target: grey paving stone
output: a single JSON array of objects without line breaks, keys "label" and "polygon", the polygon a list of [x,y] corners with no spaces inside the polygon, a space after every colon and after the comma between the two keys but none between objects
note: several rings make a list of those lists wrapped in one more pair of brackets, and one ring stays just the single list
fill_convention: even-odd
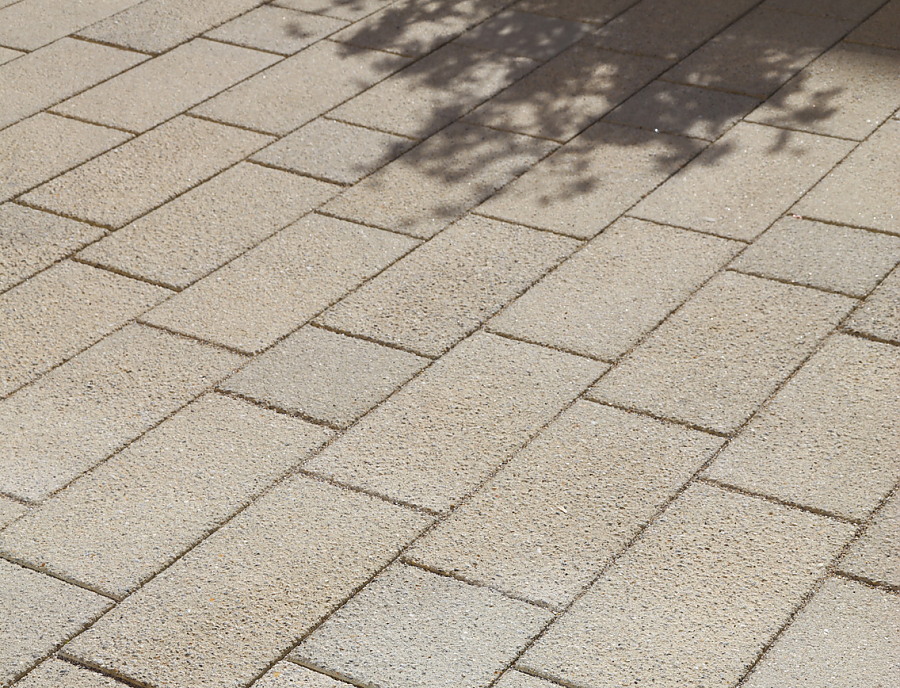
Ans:
[{"label": "grey paving stone", "polygon": [[207,395],[189,406],[68,487],[0,534],[0,550],[10,557],[121,600],[264,491],[325,442],[331,433],[323,428],[220,395]]},{"label": "grey paving stone", "polygon": [[695,140],[599,122],[569,142],[477,208],[477,212],[511,222],[554,231],[579,238],[590,238],[596,235],[647,193],[674,173],[702,148]]},{"label": "grey paving stone", "polygon": [[445,230],[439,235],[390,267],[371,281],[320,316],[318,321],[332,328],[401,346],[431,357],[439,356],[478,327],[487,319],[571,253],[579,244],[574,240],[485,218],[469,215]]},{"label": "grey paving stone", "polygon": [[900,270],[895,269],[875,291],[852,316],[848,324],[849,328],[858,332],[884,340],[900,344]]},{"label": "grey paving stone", "polygon": [[900,492],[895,492],[866,530],[861,538],[855,542],[839,564],[840,570],[867,580],[900,588]]},{"label": "grey paving stone", "polygon": [[896,49],[900,49],[900,38],[896,29],[898,20],[900,20],[900,3],[896,0],[891,0],[870,18],[848,36],[849,41]]},{"label": "grey paving stone", "polygon": [[579,400],[524,449],[471,499],[433,530],[406,555],[409,560],[525,599],[560,609],[569,603],[702,465],[722,443],[722,439],[627,412]]},{"label": "grey paving stone", "polygon": [[533,165],[555,147],[552,143],[514,134],[456,122],[327,203],[323,210],[338,216],[423,238],[430,238]]},{"label": "grey paving stone", "polygon": [[691,486],[546,634],[518,661],[518,666],[568,685],[641,684],[652,682],[659,686],[701,685],[711,688],[733,686],[825,571],[825,567],[853,534],[854,527],[809,513],[703,485]]},{"label": "grey paving stone", "polygon": [[534,433],[591,384],[608,366],[551,350],[486,334],[478,334],[464,341],[369,414],[304,466],[306,470],[437,511],[446,511],[474,489]]},{"label": "grey paving stone", "polygon": [[247,685],[299,641],[310,629],[383,566],[431,522],[427,517],[373,498],[302,477],[283,482],[131,596],[64,648],[64,655],[136,681],[154,685],[235,687]]},{"label": "grey paving stone", "polygon": [[0,10],[0,44],[13,48],[28,51],[34,50],[77,31],[106,17],[138,3],[141,0],[85,0],[72,4],[67,3],[61,4],[51,0],[23,0]]},{"label": "grey paving stone", "polygon": [[299,12],[289,9],[265,5],[229,22],[206,34],[211,38],[231,43],[287,55],[293,54],[332,33],[346,26],[348,22],[337,19]]},{"label": "grey paving stone", "polygon": [[548,60],[585,36],[596,28],[586,24],[521,12],[505,11],[496,15],[487,21],[461,35],[457,42],[488,50],[496,51],[541,61]]},{"label": "grey paving stone", "polygon": [[519,671],[509,670],[502,675],[500,679],[496,684],[497,688],[552,688],[553,684],[545,680]]},{"label": "grey paving stone", "polygon": [[558,17],[583,22],[604,23],[633,4],[637,0],[521,0],[512,6],[517,10],[553,17]]},{"label": "grey paving stone", "polygon": [[40,501],[104,459],[166,417],[239,366],[243,359],[237,355],[149,328],[132,325],[109,336],[32,384],[11,395],[0,406],[0,446],[4,460],[0,465],[0,491],[30,501]]},{"label": "grey paving stone", "polygon": [[348,684],[336,680],[324,674],[307,669],[289,661],[283,661],[276,664],[262,677],[253,685],[259,688],[346,688]]},{"label": "grey paving stone", "polygon": [[0,47],[0,64],[10,61],[16,58],[20,57],[26,53],[23,52]]},{"label": "grey paving stone", "polygon": [[282,230],[253,249],[142,317],[145,322],[252,353],[260,351],[296,329],[411,249],[416,243],[408,238],[336,219],[313,214]]},{"label": "grey paving stone", "polygon": [[697,288],[717,271],[741,248],[741,244],[630,218],[622,218],[505,309],[489,323],[490,330],[612,362],[630,349],[644,334],[659,323]]},{"label": "grey paving stone", "polygon": [[98,673],[70,663],[51,658],[41,664],[16,684],[17,688],[88,688],[123,688],[124,684]]},{"label": "grey paving stone", "polygon": [[4,528],[27,512],[28,508],[22,504],[6,497],[0,496],[0,531]]},{"label": "grey paving stone", "polygon": [[339,191],[338,187],[285,172],[245,163],[240,163],[137,220],[80,253],[80,259],[178,289],[183,289],[313,209]]},{"label": "grey paving stone", "polygon": [[791,373],[856,303],[845,297],[729,272],[716,276],[655,331],[588,393],[592,398],[690,423],[724,433],[734,432]]},{"label": "grey paving stone", "polygon": [[276,0],[275,5],[311,13],[319,14],[349,21],[355,21],[369,15],[395,1],[393,0]]},{"label": "grey paving stone", "polygon": [[349,679],[358,685],[389,685],[404,688],[471,688],[488,686],[552,617],[549,612],[503,596],[487,589],[475,587],[411,567],[396,565],[377,577],[292,652],[291,658]]},{"label": "grey paving stone", "polygon": [[739,123],[702,153],[679,173],[640,203],[632,212],[642,218],[694,229],[750,242],[770,225],[850,151],[852,142],[746,123]]},{"label": "grey paving stone", "polygon": [[118,147],[43,185],[23,196],[25,202],[60,214],[73,216],[105,227],[119,228],[242,159],[273,140],[266,136],[189,117],[178,117]]},{"label": "grey paving stone", "polygon": [[803,0],[766,0],[761,4],[764,8],[804,14],[813,14],[830,17],[860,21],[866,17],[884,3],[885,0],[820,0],[815,3],[810,3]]}]

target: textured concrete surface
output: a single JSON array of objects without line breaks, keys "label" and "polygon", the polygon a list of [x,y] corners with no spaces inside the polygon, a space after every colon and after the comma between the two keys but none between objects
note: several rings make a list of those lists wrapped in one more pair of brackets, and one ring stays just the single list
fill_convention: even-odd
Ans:
[{"label": "textured concrete surface", "polygon": [[894,343],[900,343],[900,270],[895,269],[866,300],[859,309],[855,311],[848,324],[850,328],[866,335]]},{"label": "textured concrete surface", "polygon": [[900,494],[895,493],[887,502],[861,538],[853,544],[850,550],[840,563],[840,569],[861,578],[900,588]]},{"label": "textured concrete surface", "polygon": [[26,677],[16,684],[17,688],[59,688],[63,686],[70,688],[122,688],[122,683],[99,673],[68,662],[55,659],[49,659],[30,672]]},{"label": "textured concrete surface", "polygon": [[225,24],[206,34],[209,38],[285,55],[293,54],[346,26],[347,22],[272,6],[262,6]]},{"label": "textured concrete surface", "polygon": [[29,510],[25,505],[6,497],[0,496],[0,531],[25,513]]}]

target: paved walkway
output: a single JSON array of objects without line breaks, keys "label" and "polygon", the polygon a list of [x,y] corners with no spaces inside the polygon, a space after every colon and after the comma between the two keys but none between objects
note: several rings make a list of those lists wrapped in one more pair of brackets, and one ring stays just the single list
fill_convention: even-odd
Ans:
[{"label": "paved walkway", "polygon": [[590,688],[618,687],[897,688],[900,673],[900,0],[191,0],[0,0],[0,685],[27,688],[205,687]]}]

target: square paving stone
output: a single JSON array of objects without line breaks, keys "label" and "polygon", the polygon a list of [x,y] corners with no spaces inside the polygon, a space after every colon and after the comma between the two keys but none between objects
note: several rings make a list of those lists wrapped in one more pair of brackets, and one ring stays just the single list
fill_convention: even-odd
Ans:
[{"label": "square paving stone", "polygon": [[461,35],[458,42],[488,50],[496,51],[541,61],[547,60],[581,39],[596,28],[585,24],[514,11],[504,11],[485,22]]},{"label": "square paving stone", "polygon": [[896,0],[891,0],[870,18],[848,36],[849,41],[896,49],[900,49],[900,36],[897,31],[898,21],[900,21],[900,2]]},{"label": "square paving stone", "polygon": [[396,565],[377,577],[292,652],[292,659],[337,675],[358,685],[396,686],[400,688],[482,688],[488,686],[552,617],[548,611],[508,598],[488,589],[476,587],[411,567]]},{"label": "square paving stone", "polygon": [[517,10],[553,17],[558,17],[575,21],[603,24],[636,2],[636,0],[520,0],[512,6]]},{"label": "square paving stone", "polygon": [[884,4],[885,0],[819,0],[814,3],[810,3],[805,0],[766,0],[762,4],[763,8],[792,12],[800,14],[810,14],[860,21],[868,16],[880,6]]},{"label": "square paving stone", "polygon": [[848,324],[849,329],[879,339],[896,343],[900,343],[900,270],[895,269],[852,316]]},{"label": "square paving stone", "polygon": [[89,688],[123,688],[125,684],[96,672],[52,657],[41,664],[16,684],[16,688]]},{"label": "square paving stone", "polygon": [[0,496],[0,531],[27,512],[28,508],[24,505],[7,497]]},{"label": "square paving stone", "polygon": [[275,6],[265,5],[235,19],[206,34],[209,38],[286,55],[291,55],[346,26],[347,22],[336,19],[309,14]]},{"label": "square paving stone", "polygon": [[28,51],[32,51],[138,3],[141,0],[82,0],[76,3],[59,3],[54,0],[24,0],[0,10],[0,44],[10,47]]},{"label": "square paving stone", "polygon": [[336,680],[329,676],[298,665],[289,661],[283,661],[276,664],[253,685],[258,688],[347,688],[348,684]]},{"label": "square paving stone", "polygon": [[395,1],[392,0],[345,0],[277,0],[272,4],[309,13],[319,14],[349,21],[355,21],[371,14],[387,5]]},{"label": "square paving stone", "polygon": [[900,588],[900,491],[896,491],[886,503],[860,539],[853,543],[849,551],[841,561],[838,568],[852,575],[874,582]]}]

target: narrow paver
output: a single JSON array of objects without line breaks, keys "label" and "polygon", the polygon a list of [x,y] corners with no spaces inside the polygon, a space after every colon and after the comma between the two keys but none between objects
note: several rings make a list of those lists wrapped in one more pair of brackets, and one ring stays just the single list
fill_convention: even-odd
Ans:
[{"label": "narrow paver", "polygon": [[0,531],[11,523],[22,516],[28,511],[28,507],[21,503],[4,496],[0,496]]},{"label": "narrow paver", "polygon": [[52,0],[22,0],[0,10],[0,45],[27,51],[32,51],[136,4],[141,0],[84,0],[73,5],[62,5]]},{"label": "narrow paver", "polygon": [[848,36],[849,41],[895,49],[900,49],[900,39],[896,31],[897,21],[900,17],[900,2],[892,0],[887,3],[877,12]]},{"label": "narrow paver", "polygon": [[111,678],[77,665],[57,659],[51,658],[42,663],[14,685],[18,688],[59,688],[64,685],[68,688],[123,688],[123,684]]},{"label": "narrow paver", "polygon": [[276,664],[262,677],[253,685],[259,688],[347,688],[348,684],[337,680],[325,674],[311,670],[289,661],[283,661]]},{"label": "narrow paver", "polygon": [[457,42],[475,46],[487,50],[502,52],[506,54],[544,61],[549,59],[595,30],[593,26],[587,24],[546,17],[524,12],[509,10],[500,13],[461,36]]},{"label": "narrow paver", "polygon": [[849,551],[841,561],[838,568],[843,571],[866,580],[891,586],[900,589],[900,492],[895,492],[877,515],[874,521],[869,525],[860,539],[853,543]]},{"label": "narrow paver", "polygon": [[217,40],[285,55],[291,55],[346,26],[347,22],[332,18],[315,15],[269,5],[264,5],[224,24],[206,35]]},{"label": "narrow paver", "polygon": [[851,330],[889,342],[900,344],[900,270],[895,269],[850,318],[848,326]]}]

